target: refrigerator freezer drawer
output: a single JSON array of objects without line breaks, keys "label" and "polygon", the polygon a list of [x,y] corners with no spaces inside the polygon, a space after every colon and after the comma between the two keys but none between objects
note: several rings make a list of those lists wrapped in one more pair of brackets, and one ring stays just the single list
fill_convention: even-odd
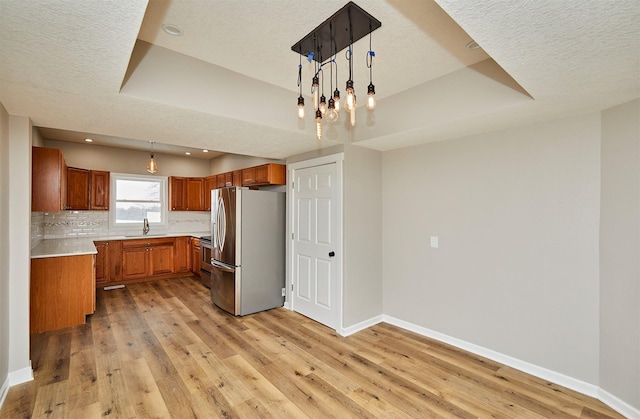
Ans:
[{"label": "refrigerator freezer drawer", "polygon": [[234,315],[240,314],[237,310],[238,306],[236,300],[238,296],[236,292],[236,270],[217,267],[216,265],[212,265],[211,274],[211,297],[214,304],[223,310]]}]

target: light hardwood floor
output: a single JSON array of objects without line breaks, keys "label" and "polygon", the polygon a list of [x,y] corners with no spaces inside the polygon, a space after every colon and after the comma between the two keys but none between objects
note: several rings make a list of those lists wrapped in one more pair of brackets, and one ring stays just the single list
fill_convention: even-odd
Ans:
[{"label": "light hardwood floor", "polygon": [[116,418],[170,417],[179,418],[284,418],[373,417],[396,418],[460,417],[567,418],[622,417],[599,401],[494,362],[387,324],[379,324],[346,338],[315,322],[285,309],[276,309],[240,318],[233,317],[212,306],[207,289],[191,277],[127,285],[124,289],[108,291],[98,290],[96,312],[85,325],[32,336],[31,351],[35,380],[10,389],[0,414],[1,418],[44,417],[92,418],[104,416]]}]

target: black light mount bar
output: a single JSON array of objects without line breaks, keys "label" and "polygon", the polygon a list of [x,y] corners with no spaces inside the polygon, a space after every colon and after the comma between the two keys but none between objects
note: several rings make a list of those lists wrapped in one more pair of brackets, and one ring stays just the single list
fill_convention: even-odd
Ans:
[{"label": "black light mount bar", "polygon": [[380,27],[381,27],[381,22],[350,0],[350,2],[343,7],[291,47],[292,51],[307,57],[312,52],[314,53],[313,60],[322,63],[334,55]]}]

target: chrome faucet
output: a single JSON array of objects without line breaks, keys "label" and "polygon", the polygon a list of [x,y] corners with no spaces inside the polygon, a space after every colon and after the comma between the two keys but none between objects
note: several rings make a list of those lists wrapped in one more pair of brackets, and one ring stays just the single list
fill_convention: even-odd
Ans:
[{"label": "chrome faucet", "polygon": [[149,223],[147,218],[144,218],[143,225],[143,235],[147,235],[150,230],[150,228]]}]

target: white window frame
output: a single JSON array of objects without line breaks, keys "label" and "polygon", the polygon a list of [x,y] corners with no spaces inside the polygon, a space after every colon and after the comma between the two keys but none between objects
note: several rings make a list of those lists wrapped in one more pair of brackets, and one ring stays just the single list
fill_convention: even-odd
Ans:
[{"label": "white window frame", "polygon": [[142,221],[138,226],[138,223],[116,224],[116,200],[117,190],[116,185],[118,180],[145,181],[152,181],[160,183],[160,196],[161,202],[160,206],[161,218],[162,222],[149,222],[150,226],[155,233],[166,230],[169,224],[168,219],[168,178],[165,176],[157,176],[119,173],[110,173],[110,204],[109,229],[112,232],[127,234],[138,232],[142,233]]}]

